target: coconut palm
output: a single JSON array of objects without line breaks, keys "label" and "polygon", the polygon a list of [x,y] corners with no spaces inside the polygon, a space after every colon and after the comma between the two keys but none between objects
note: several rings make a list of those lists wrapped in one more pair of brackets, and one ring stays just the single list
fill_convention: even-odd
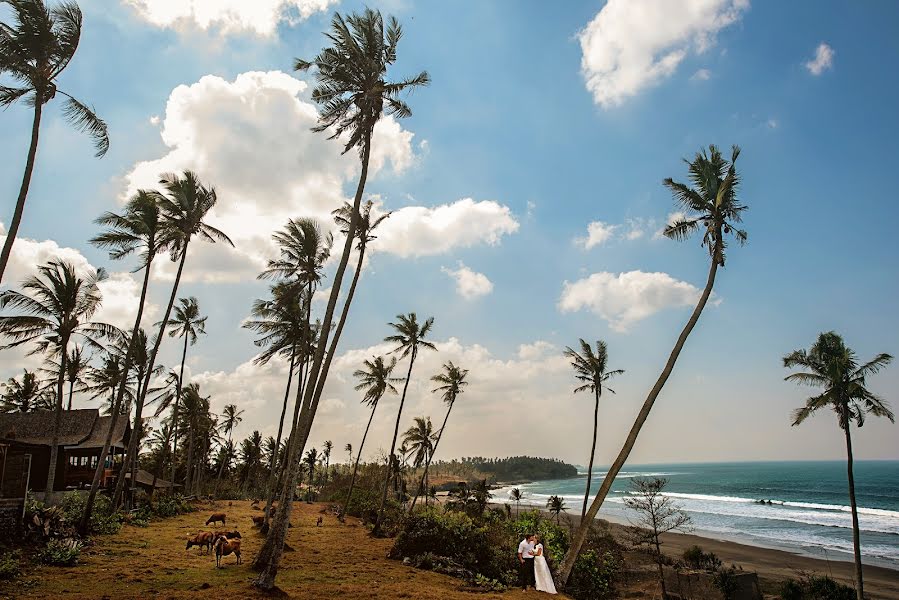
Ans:
[{"label": "coconut palm", "polygon": [[319,459],[319,455],[316,448],[312,448],[306,452],[303,462],[308,469],[309,475],[309,483],[310,491],[314,492],[315,482],[314,484],[315,467]]},{"label": "coconut palm", "polygon": [[564,498],[557,495],[553,495],[547,500],[546,507],[550,513],[555,516],[557,527],[559,523],[561,512],[567,512],[568,509]]},{"label": "coconut palm", "polygon": [[863,579],[857,506],[855,492],[851,427],[853,420],[858,427],[863,426],[867,414],[885,418],[894,423],[894,416],[887,403],[867,389],[867,378],[887,366],[892,360],[893,356],[883,353],[860,365],[856,353],[846,345],[842,337],[833,331],[820,334],[814,344],[807,350],[796,350],[783,357],[784,367],[792,369],[799,368],[804,370],[788,375],[785,379],[799,384],[820,388],[822,392],[807,399],[805,405],[793,412],[793,426],[798,426],[819,409],[829,408],[835,412],[839,427],[843,430],[847,454],[847,475],[852,521],[856,576],[856,592],[858,600],[863,600]]},{"label": "coconut palm", "polygon": [[[235,404],[227,404],[224,408],[221,421],[219,426],[223,434],[227,435],[227,441],[223,448],[233,454],[233,449],[232,436],[234,428],[242,421],[243,410],[239,410]],[[220,465],[217,475],[216,486],[216,494],[221,479],[224,468],[229,461],[223,460]],[[226,453],[226,458],[231,455]]]},{"label": "coconut palm", "polygon": [[[91,357],[85,353],[81,347],[76,345],[69,353],[66,363],[66,372],[65,379],[68,384],[67,406],[66,410],[72,410],[72,403],[74,392],[77,386],[79,389],[84,382],[84,377],[89,371],[91,367]],[[47,361],[48,367],[40,369],[49,376],[55,377],[58,372],[60,367],[59,362],[52,358]]]},{"label": "coconut palm", "polygon": [[241,489],[245,491],[249,489],[256,489],[256,482],[258,470],[262,463],[263,453],[262,445],[263,441],[261,435],[258,430],[254,430],[250,436],[241,442],[239,454],[243,476],[241,485]]},{"label": "coconut palm", "polygon": [[[356,391],[364,391],[362,403],[371,407],[371,413],[358,449],[358,454],[355,461],[347,498],[340,513],[341,517],[347,514],[351,501],[362,453],[369,429],[378,403],[385,394],[397,394],[398,392],[391,382],[396,381],[391,375],[397,363],[396,358],[391,358],[390,363],[385,363],[383,356],[377,356],[364,362],[364,368],[355,371],[353,375],[359,381],[355,387]],[[352,445],[348,443],[345,448],[352,462]]]},{"label": "coconut palm", "polygon": [[[168,333],[170,337],[183,337],[184,341],[180,368],[172,416],[174,425],[173,446],[173,455],[177,453],[178,428],[179,424],[178,418],[179,404],[184,388],[183,378],[188,344],[195,345],[199,335],[205,335],[205,328],[206,316],[201,316],[199,306],[196,297],[179,298],[180,306],[174,307],[175,315],[167,322],[170,329]],[[191,473],[189,469],[185,477],[185,488],[190,488]],[[173,462],[172,469],[172,481],[174,481],[175,473],[175,466]],[[193,432],[190,432],[190,439],[193,440]]]},{"label": "coconut palm", "polygon": [[[428,488],[427,471],[426,465],[429,464],[434,448],[434,442],[436,438],[430,418],[420,417],[415,417],[414,424],[403,434],[403,444],[408,446],[413,458],[413,468],[423,467],[423,474],[418,493],[425,493]],[[426,495],[425,503],[429,502]]]},{"label": "coconut palm", "polygon": [[694,232],[703,231],[702,246],[707,247],[710,257],[710,266],[706,284],[692,313],[680,334],[659,377],[651,389],[632,426],[622,448],[610,467],[587,513],[572,537],[571,544],[558,569],[557,577],[560,588],[566,583],[590,528],[616,477],[625,463],[652,408],[667,381],[686,342],[708,301],[713,289],[718,268],[725,265],[726,236],[732,235],[741,245],[747,241],[747,233],[736,226],[742,221],[742,213],[748,208],[737,199],[740,180],[735,164],[740,152],[737,146],[733,147],[730,160],[725,159],[717,147],[711,145],[708,150],[699,151],[692,161],[687,161],[691,186],[667,178],[662,182],[671,192],[679,210],[679,217],[662,231],[666,237],[680,241],[688,239]]},{"label": "coconut palm", "polygon": [[[181,397],[183,404],[183,414],[178,415],[184,427],[184,434],[187,439],[187,446],[185,487],[186,493],[192,493],[194,489],[195,477],[194,477],[196,450],[199,438],[204,437],[204,432],[213,433],[212,418],[210,412],[210,396],[204,396],[200,394],[199,384],[193,383],[181,387]],[[175,440],[178,434],[173,434]],[[173,455],[175,450],[173,444]]]},{"label": "coconut palm", "polygon": [[328,479],[329,468],[329,464],[331,452],[333,448],[333,444],[330,440],[326,440],[323,445],[323,451],[322,455],[325,463],[324,468],[324,482],[327,483]]},{"label": "coconut palm", "polygon": [[[433,450],[435,454],[446,427],[447,422],[455,402],[459,395],[464,392],[464,387],[469,384],[465,380],[469,370],[459,368],[450,361],[443,365],[443,372],[434,376],[430,379],[439,385],[431,393],[442,393],[442,399],[448,408],[443,423],[437,435]],[[426,482],[433,453],[427,458],[418,490],[427,490]],[[410,508],[410,515],[417,501],[419,493],[417,491]]]},{"label": "coconut palm", "polygon": [[130,408],[126,411],[124,406],[119,403],[116,393],[123,379],[126,379],[124,397],[129,406],[134,398],[134,386],[135,378],[133,372],[128,372],[127,377],[123,369],[123,355],[117,348],[111,347],[101,356],[99,367],[92,367],[86,376],[86,380],[80,391],[87,393],[92,399],[103,398],[104,414],[114,416],[130,414]]},{"label": "coconut palm", "polygon": [[[409,365],[397,414],[394,433],[388,458],[394,461],[394,453],[404,404],[413,367],[420,349],[436,350],[435,346],[425,339],[432,329],[434,321],[432,316],[419,326],[416,313],[412,312],[406,315],[397,315],[397,323],[389,323],[396,333],[385,338],[385,341],[398,345],[392,352],[401,352],[401,358],[409,357]],[[373,535],[380,535],[380,525],[386,503],[390,473],[388,468],[388,474],[385,479],[380,506],[373,530]]]},{"label": "coconut palm", "polygon": [[35,373],[24,369],[21,382],[14,377],[8,379],[6,383],[2,384],[3,392],[0,396],[0,412],[29,412],[34,410],[39,406],[42,395],[41,385]]},{"label": "coconut palm", "polygon": [[[380,12],[365,9],[361,14],[351,14],[345,18],[335,12],[329,36],[332,46],[324,49],[311,61],[297,59],[294,66],[299,72],[315,68],[318,83],[312,93],[313,100],[319,104],[319,122],[314,130],[327,133],[344,143],[344,154],[355,148],[359,151],[361,170],[353,204],[353,209],[341,258],[336,269],[321,328],[323,338],[315,352],[309,379],[303,398],[305,414],[296,436],[298,449],[288,453],[291,470],[309,435],[329,371],[330,363],[323,368],[326,346],[328,358],[332,357],[343,328],[335,329],[331,347],[327,343],[340,290],[352,250],[359,218],[359,212],[368,174],[372,135],[376,124],[383,114],[391,114],[400,119],[411,115],[411,109],[401,98],[403,93],[428,84],[430,79],[426,72],[398,82],[387,82],[387,70],[397,61],[397,47],[403,31],[396,19],[390,18],[386,28]],[[285,477],[281,492],[282,502],[272,529],[253,565],[262,573],[253,584],[269,591],[274,586],[289,519],[293,477]],[[350,295],[343,310],[348,312]]]},{"label": "coconut palm", "polygon": [[55,415],[51,438],[50,458],[46,492],[52,492],[55,481],[60,426],[62,422],[62,398],[70,342],[79,338],[92,347],[101,348],[100,339],[114,339],[122,334],[115,326],[89,320],[100,306],[102,299],[99,283],[107,277],[103,268],[80,277],[71,263],[56,259],[38,267],[38,273],[22,283],[23,292],[7,290],[0,293],[0,309],[14,309],[19,314],[0,316],[0,335],[11,340],[4,348],[11,348],[34,341],[34,347],[28,354],[46,354],[59,357],[60,370],[56,375]]},{"label": "coconut palm", "polygon": [[564,355],[572,360],[571,365],[575,372],[575,378],[584,384],[575,388],[574,392],[590,391],[594,393],[595,400],[594,413],[594,422],[592,443],[588,466],[586,487],[581,517],[584,518],[587,508],[592,479],[592,475],[598,428],[598,414],[600,398],[604,390],[611,393],[616,393],[605,384],[610,378],[624,373],[623,370],[607,370],[608,355],[606,343],[600,340],[596,341],[596,352],[585,340],[580,339],[581,354],[567,346]]},{"label": "coconut palm", "polygon": [[524,499],[524,493],[518,488],[513,488],[510,493],[510,498],[515,502],[516,506],[516,519],[519,515],[521,501]]},{"label": "coconut palm", "polygon": [[94,142],[97,157],[102,157],[108,149],[109,141],[106,123],[89,107],[58,87],[58,79],[73,58],[79,44],[82,26],[82,13],[75,2],[67,1],[50,8],[41,0],[4,0],[11,10],[11,23],[0,22],[0,72],[15,85],[0,85],[0,107],[5,108],[20,100],[33,110],[30,144],[25,164],[25,169],[15,207],[0,257],[0,281],[2,281],[20,225],[33,173],[44,106],[58,95],[64,97],[62,112],[65,119],[76,129],[90,135]]}]

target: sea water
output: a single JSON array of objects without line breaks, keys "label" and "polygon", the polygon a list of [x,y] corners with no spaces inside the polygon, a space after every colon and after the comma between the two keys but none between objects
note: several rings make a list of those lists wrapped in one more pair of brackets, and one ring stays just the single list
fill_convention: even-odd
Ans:
[{"label": "sea water", "polygon": [[[630,481],[636,477],[668,479],[665,494],[690,515],[695,534],[758,546],[781,549],[828,560],[852,560],[852,532],[845,462],[765,462],[682,464],[627,465],[618,475],[598,516],[617,522],[636,520],[636,514],[623,503],[630,491]],[[854,472],[864,562],[899,569],[899,461],[856,461]],[[526,495],[521,505],[544,506],[551,494],[565,497],[569,514],[580,516],[586,484],[586,470],[577,478],[543,481],[507,487],[494,491],[494,502],[509,502],[510,489],[517,486]],[[594,468],[590,501],[602,483],[607,467]]]}]

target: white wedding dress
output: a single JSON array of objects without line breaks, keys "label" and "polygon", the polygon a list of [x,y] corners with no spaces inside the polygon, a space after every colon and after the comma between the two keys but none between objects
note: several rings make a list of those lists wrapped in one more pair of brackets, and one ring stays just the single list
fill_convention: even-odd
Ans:
[{"label": "white wedding dress", "polygon": [[538,591],[546,592],[550,594],[557,594],[551,573],[547,562],[543,554],[543,548],[542,544],[538,544],[534,549],[535,553],[539,552],[541,554],[534,557],[534,563],[536,587]]}]

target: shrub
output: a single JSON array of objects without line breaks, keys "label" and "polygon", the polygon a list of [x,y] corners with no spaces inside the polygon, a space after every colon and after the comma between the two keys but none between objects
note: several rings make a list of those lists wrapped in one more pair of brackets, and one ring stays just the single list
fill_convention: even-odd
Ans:
[{"label": "shrub", "polygon": [[840,583],[826,576],[820,576],[809,574],[802,574],[799,580],[788,580],[783,583],[781,589],[782,600],[854,600],[856,596],[855,590],[851,587]]},{"label": "shrub", "polygon": [[48,565],[61,566],[71,566],[76,564],[83,544],[79,540],[72,538],[65,539],[53,539],[49,540],[44,548],[39,552],[38,557],[40,561]]},{"label": "shrub", "polygon": [[19,576],[20,572],[20,566],[19,562],[20,558],[20,552],[16,550],[17,551],[8,552],[0,555],[0,580],[12,580]]},{"label": "shrub", "polygon": [[599,600],[615,597],[614,583],[621,568],[621,560],[611,551],[601,552],[593,548],[582,552],[575,563],[565,591],[578,600]]},{"label": "shrub", "polygon": [[736,570],[733,566],[728,569],[719,569],[715,571],[712,582],[716,589],[720,591],[724,600],[732,600],[738,589],[739,585],[736,576]]},{"label": "shrub", "polygon": [[[113,511],[111,500],[103,494],[97,494],[91,515],[90,529],[89,533],[105,535],[118,533],[124,518],[121,512]],[[70,492],[65,494],[61,506],[67,521],[72,524],[79,523],[83,515],[87,500],[87,495],[77,492]]]},{"label": "shrub", "polygon": [[30,499],[26,501],[25,518],[26,536],[33,541],[75,535],[75,531],[61,507],[57,506],[49,507],[38,501]]},{"label": "shrub", "polygon": [[171,496],[167,495],[162,497],[155,503],[151,507],[152,514],[163,518],[176,516],[187,513],[196,512],[196,507],[179,494]]},{"label": "shrub", "polygon": [[687,566],[694,569],[702,569],[712,571],[718,570],[721,566],[721,561],[713,552],[705,553],[700,546],[695,545],[684,551],[682,557]]}]

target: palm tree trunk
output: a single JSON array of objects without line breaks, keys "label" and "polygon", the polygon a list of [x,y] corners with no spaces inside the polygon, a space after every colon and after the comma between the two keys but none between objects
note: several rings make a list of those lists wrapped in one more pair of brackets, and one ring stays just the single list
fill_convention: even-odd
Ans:
[{"label": "palm tree trunk", "polygon": [[219,487],[225,464],[228,458],[228,447],[226,447],[225,452],[222,458],[217,474],[213,497],[216,501],[218,498],[218,493]]},{"label": "palm tree trunk", "polygon": [[193,485],[195,481],[193,474],[194,465],[193,464],[195,440],[194,429],[193,423],[188,418],[187,425],[188,429],[187,433],[188,443],[188,448],[186,460],[186,469],[185,488],[190,495],[194,490]]},{"label": "palm tree trunk", "polygon": [[[419,486],[419,491],[425,485],[428,477],[430,463],[438,447],[447,423],[451,411],[454,403],[453,401],[449,406],[443,423],[433,448],[427,459],[422,477]],[[411,515],[419,495],[417,492],[409,509],[409,514]],[[426,487],[425,496],[426,506],[427,504],[427,489]]]},{"label": "palm tree trunk", "polygon": [[56,468],[58,459],[59,443],[59,432],[61,428],[62,420],[62,396],[66,365],[67,363],[67,347],[69,339],[68,335],[63,335],[61,341],[61,352],[60,369],[57,382],[57,394],[54,421],[52,433],[46,490],[46,494],[45,501],[53,491],[55,482]]},{"label": "palm tree trunk", "polygon": [[280,450],[280,445],[283,432],[283,427],[289,400],[289,396],[292,382],[293,373],[295,362],[295,348],[293,348],[291,354],[287,384],[285,391],[282,409],[280,417],[278,430],[274,452],[270,461],[270,470],[266,487],[266,494],[271,498],[276,481],[277,465],[277,461]]},{"label": "palm tree trunk", "polygon": [[[175,481],[176,458],[178,435],[178,419],[179,401],[184,390],[183,379],[184,369],[189,336],[186,331],[179,376],[176,387],[176,396],[172,413],[172,425],[173,429],[172,444],[173,448],[172,451],[171,482]],[[190,479],[190,470],[188,465],[187,471],[185,477],[185,490],[189,495]]]},{"label": "palm tree trunk", "polygon": [[594,426],[591,451],[589,459],[586,487],[582,511],[582,515],[581,519],[583,520],[586,514],[587,510],[589,495],[592,479],[592,474],[598,428],[598,414],[601,386],[597,382],[595,392]]},{"label": "palm tree trunk", "polygon": [[[354,205],[341,260],[335,273],[332,287],[322,324],[321,339],[316,350],[313,366],[310,372],[303,398],[303,404],[307,407],[305,419],[301,417],[291,432],[291,439],[295,439],[294,452],[298,447],[300,452],[305,445],[314,417],[330,364],[322,369],[327,341],[340,289],[349,260],[359,219],[359,210],[368,173],[372,130],[368,130],[364,136],[360,178],[354,200]],[[287,463],[288,475],[283,483],[281,498],[287,500],[279,505],[279,509],[271,526],[269,534],[254,563],[254,568],[261,572],[254,582],[255,587],[269,591],[274,587],[290,517],[292,501],[292,491],[290,487],[294,482],[298,466],[295,454]],[[335,332],[335,339],[339,339],[342,323]],[[348,310],[351,297],[348,295],[344,310]],[[297,433],[301,433],[303,439],[296,439]],[[287,490],[291,490],[290,496],[287,495]],[[329,357],[334,356],[331,350]]]},{"label": "palm tree trunk", "polygon": [[33,172],[39,138],[39,134],[43,104],[42,95],[36,91],[34,112],[30,145],[26,161],[25,169],[13,216],[6,234],[7,236],[0,254],[0,282],[2,282],[4,273],[10,257],[12,248],[22,219],[25,204]]},{"label": "palm tree trunk", "polygon": [[616,477],[625,463],[650,412],[656,399],[660,393],[671,373],[687,339],[694,328],[712,292],[718,267],[718,251],[712,258],[706,286],[693,312],[678,338],[662,372],[645,401],[630,431],[620,452],[611,466],[586,514],[586,518],[582,519],[573,537],[568,551],[561,562],[557,575],[559,587],[563,587],[567,582],[576,559],[579,554],[591,526]]},{"label": "palm tree trunk", "polygon": [[73,393],[74,381],[70,381],[69,383],[69,387],[68,400],[67,410],[70,411],[72,410],[72,405]]},{"label": "palm tree trunk", "polygon": [[356,479],[361,456],[365,441],[377,407],[377,401],[373,407],[360,445],[354,467],[347,497],[343,508],[340,513],[341,518],[345,516],[349,508]]},{"label": "palm tree trunk", "polygon": [[[100,454],[98,464],[94,476],[79,528],[81,535],[86,537],[90,532],[90,524],[93,506],[100,483],[105,473],[105,462],[108,456],[111,445],[112,439],[120,413],[121,405],[121,396],[117,395],[111,399],[111,417],[104,444]],[[127,377],[123,375],[123,382],[127,380]],[[129,344],[130,349],[134,344]]]},{"label": "palm tree trunk", "polygon": [[388,473],[383,486],[382,496],[378,513],[373,529],[372,535],[376,536],[381,533],[380,527],[387,498],[387,494],[394,457],[395,446],[400,424],[403,407],[413,367],[417,353],[417,348],[413,348],[410,358],[410,362],[397,415],[390,451],[388,455]]},{"label": "palm tree trunk", "polygon": [[858,516],[855,492],[853,461],[854,463],[850,429],[851,423],[847,421],[844,429],[847,451],[847,473],[853,532],[853,543],[855,566],[856,592],[857,600],[864,600],[863,587],[863,578],[860,543],[860,536]]}]

